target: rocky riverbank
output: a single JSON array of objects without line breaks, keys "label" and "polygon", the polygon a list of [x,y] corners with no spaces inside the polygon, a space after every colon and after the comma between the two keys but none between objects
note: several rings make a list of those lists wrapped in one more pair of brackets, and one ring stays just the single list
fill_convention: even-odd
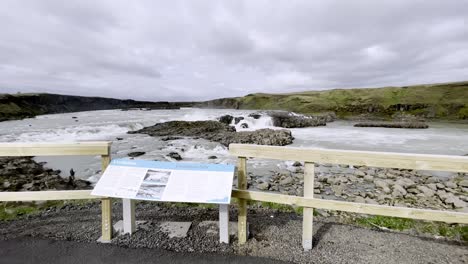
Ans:
[{"label": "rocky riverbank", "polygon": [[234,127],[217,121],[169,121],[171,122],[160,123],[135,131],[127,132],[130,134],[134,134],[138,133],[147,134],[154,137],[175,137],[179,136],[201,138],[220,143],[226,146],[232,143],[240,143],[266,145],[284,146],[292,143],[294,138],[289,130],[282,129],[278,130],[268,129],[261,129],[253,131],[243,131],[237,132]]},{"label": "rocky riverbank", "polygon": [[91,182],[75,178],[73,171],[68,178],[62,178],[60,175],[60,171],[47,168],[41,164],[36,162],[30,157],[0,157],[0,191],[30,191],[53,190],[72,190],[91,189]]},{"label": "rocky riverbank", "polygon": [[[454,210],[468,213],[468,175],[461,173],[453,173],[446,178],[419,171],[400,169],[374,168],[362,166],[358,167],[323,165],[316,165],[314,192],[317,198],[333,199],[354,202],[397,206],[446,210]],[[303,196],[303,165],[297,161],[290,169],[277,172],[269,178],[260,177],[249,173],[248,178],[250,186],[254,189],[266,191],[276,191],[285,194]]]},{"label": "rocky riverbank", "polygon": [[378,121],[376,122],[368,121],[366,122],[358,123],[353,126],[358,127],[374,127],[395,128],[399,128],[418,129],[426,129],[430,127],[425,123],[421,122],[384,122]]}]

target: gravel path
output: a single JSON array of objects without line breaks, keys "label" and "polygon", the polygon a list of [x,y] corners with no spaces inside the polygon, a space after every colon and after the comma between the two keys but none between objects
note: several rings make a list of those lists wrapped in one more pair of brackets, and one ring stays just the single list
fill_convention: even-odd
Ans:
[{"label": "gravel path", "polygon": [[[156,203],[138,203],[136,212],[138,220],[146,220],[146,224],[132,236],[127,235],[114,238],[112,244],[132,248],[154,248],[185,253],[189,252],[245,255],[263,257],[297,263],[468,263],[468,246],[457,243],[396,233],[384,232],[330,222],[317,218],[314,222],[314,249],[309,252],[302,252],[301,241],[302,217],[292,213],[285,213],[269,209],[254,209],[249,211],[248,218],[251,229],[251,237],[246,245],[239,247],[234,237],[230,245],[219,244],[217,234],[207,234],[206,229],[198,226],[199,222],[206,220],[217,220],[218,213],[217,209],[205,209],[194,207],[173,207]],[[0,222],[0,240],[9,240],[27,236],[50,239],[94,243],[100,235],[100,204],[89,204],[84,206],[67,206],[59,210],[50,210],[39,215],[13,221]],[[155,226],[160,221],[192,221],[193,223],[187,238],[170,238]],[[114,207],[114,221],[121,219],[121,206],[117,203]],[[231,213],[231,220],[235,220],[236,214],[233,206]]]}]

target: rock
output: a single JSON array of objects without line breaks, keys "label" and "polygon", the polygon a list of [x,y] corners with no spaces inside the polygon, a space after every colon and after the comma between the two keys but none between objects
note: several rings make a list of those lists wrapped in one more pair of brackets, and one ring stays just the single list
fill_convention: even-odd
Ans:
[{"label": "rock", "polygon": [[208,159],[217,159],[217,156],[216,156],[212,155],[214,156],[209,156]]},{"label": "rock", "polygon": [[294,113],[281,111],[272,111],[267,113],[272,119],[274,126],[286,128],[297,128],[306,127],[325,126],[326,124],[325,118],[316,116],[311,116],[299,115]]},{"label": "rock", "polygon": [[302,165],[302,163],[298,161],[295,161],[292,165],[292,166],[297,167],[303,166]]},{"label": "rock", "polygon": [[179,153],[175,152],[170,152],[167,156],[178,161],[182,160],[182,158]]},{"label": "rock", "polygon": [[145,152],[131,152],[127,154],[129,157],[136,157],[141,156],[145,154]]},{"label": "rock", "polygon": [[232,121],[234,118],[233,116],[229,115],[223,115],[225,116],[220,116],[222,117],[218,118],[219,122],[223,123],[227,125],[230,125]]},{"label": "rock", "polygon": [[290,176],[287,177],[279,182],[280,186],[281,184],[282,186],[291,184],[293,182],[293,178]]},{"label": "rock", "polygon": [[401,185],[395,184],[394,186],[393,184],[393,189],[392,196],[396,198],[405,196],[407,193],[407,192]]},{"label": "rock", "polygon": [[433,197],[435,194],[435,192],[429,188],[425,186],[417,186],[416,188],[420,191],[427,197]]},{"label": "rock", "polygon": [[124,139],[122,137],[118,137],[117,136],[116,140],[120,141]]},{"label": "rock", "polygon": [[366,173],[360,170],[356,170],[354,173],[355,176],[356,174],[356,176],[361,178],[366,176]]},{"label": "rock", "polygon": [[236,117],[234,118],[234,122],[236,125],[242,120],[244,120],[244,117]]},{"label": "rock", "polygon": [[270,186],[271,185],[267,182],[265,182],[258,184],[256,187],[257,189],[262,190],[268,190]]},{"label": "rock", "polygon": [[365,203],[369,204],[373,204],[377,205],[380,204],[376,201],[370,198],[365,198]]},{"label": "rock", "polygon": [[434,191],[438,191],[436,190],[438,189],[436,184],[432,183],[433,184],[427,184],[427,187],[430,189]]},{"label": "rock", "polygon": [[232,143],[267,145],[285,146],[292,143],[294,138],[289,130],[281,129],[277,130],[269,129],[262,129],[254,131],[246,131],[236,132],[234,127],[215,121],[168,121],[170,122],[160,123],[153,126],[147,127],[137,131],[130,131],[129,134],[141,133],[156,137],[163,136],[176,136],[199,137],[220,143],[226,146]]},{"label": "rock", "polygon": [[252,113],[247,116],[251,117],[255,119],[259,119],[261,116],[261,114],[257,113]]},{"label": "rock", "polygon": [[462,201],[457,197],[453,195],[449,195],[445,200],[445,204],[450,205],[451,205],[455,208],[462,208],[466,207],[466,203]]},{"label": "rock", "polygon": [[43,164],[35,162],[31,157],[0,157],[0,191],[30,191],[53,190],[63,190],[86,189],[90,189],[92,184],[88,181],[77,179],[73,176],[66,178],[61,178],[59,170],[54,170],[43,167]]},{"label": "rock", "polygon": [[463,180],[459,182],[458,185],[462,187],[468,188],[468,180]]},{"label": "rock", "polygon": [[374,185],[375,183],[376,187],[379,187],[383,189],[385,188],[389,188],[388,183],[382,180],[374,180]]},{"label": "rock", "polygon": [[248,124],[247,123],[243,123],[239,126],[244,129],[249,128]]},{"label": "rock", "polygon": [[405,178],[401,178],[399,179],[394,183],[397,185],[399,185],[405,188],[415,187],[416,185],[417,184],[413,181],[409,179]]},{"label": "rock", "polygon": [[426,181],[427,184],[432,183],[438,183],[440,182],[439,178],[435,177],[429,177]]},{"label": "rock", "polygon": [[365,203],[366,202],[365,198],[361,197],[362,196],[357,196],[356,198],[355,196],[354,202],[359,203]]},{"label": "rock", "polygon": [[401,128],[420,129],[426,129],[429,127],[426,123],[422,122],[392,122],[372,121],[365,121],[367,122],[363,122],[355,124],[354,127],[375,127],[396,128]]},{"label": "rock", "polygon": [[342,185],[333,185],[335,186],[331,186],[333,187],[331,188],[335,195],[336,196],[340,196],[342,195],[344,190],[344,186]]},{"label": "rock", "polygon": [[363,179],[365,180],[363,181],[372,182],[373,182],[374,178],[373,176],[369,175],[365,175]]},{"label": "rock", "polygon": [[444,185],[448,188],[457,188],[457,184],[453,182],[449,181],[445,182]]},{"label": "rock", "polygon": [[170,136],[166,136],[168,137],[162,137],[161,139],[162,141],[166,141],[177,140],[182,139],[182,137]]}]

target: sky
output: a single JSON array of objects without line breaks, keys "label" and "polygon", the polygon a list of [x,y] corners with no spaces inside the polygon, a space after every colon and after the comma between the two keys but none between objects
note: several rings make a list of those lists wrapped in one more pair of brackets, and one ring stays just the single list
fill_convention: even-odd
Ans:
[{"label": "sky", "polygon": [[340,1],[326,0],[302,1],[286,0],[180,1],[56,0],[3,0],[0,9],[0,93],[40,92],[148,100],[190,101],[239,96],[257,92],[278,93],[339,88],[374,87],[458,81],[468,80],[468,0],[396,0]]}]

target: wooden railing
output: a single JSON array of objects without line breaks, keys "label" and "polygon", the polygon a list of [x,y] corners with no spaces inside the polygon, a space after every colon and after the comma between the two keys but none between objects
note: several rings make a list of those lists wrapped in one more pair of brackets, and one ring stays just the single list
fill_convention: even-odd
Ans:
[{"label": "wooden railing", "polygon": [[[0,143],[0,156],[62,156],[66,155],[73,156],[80,156],[84,155],[101,156],[102,170],[103,172],[110,162],[110,150],[111,142],[81,142],[79,143],[67,143],[63,144],[49,143]],[[101,199],[102,205],[102,234],[101,241],[106,242],[110,241],[112,237],[111,201],[110,198],[93,196],[91,194],[91,190],[76,190],[72,191],[44,191],[22,192],[0,192],[0,201],[31,201],[54,200],[96,199]]]},{"label": "wooden railing", "polygon": [[[461,172],[468,173],[468,157],[440,155],[406,154],[378,152],[312,149],[285,147],[233,144],[229,146],[231,154],[238,157],[238,190],[234,190],[232,196],[238,198],[238,235],[240,245],[247,241],[247,200],[270,202],[304,207],[303,214],[303,248],[309,251],[312,247],[313,208],[344,211],[348,212],[397,217],[454,223],[468,224],[468,213],[420,209],[358,203],[331,200],[317,199],[313,198],[314,188],[314,175],[315,163],[342,164],[350,165],[421,170],[431,170]],[[246,162],[247,158],[256,158],[299,161],[305,162],[304,175],[304,197],[285,195],[275,193],[247,191],[247,173]]]}]

